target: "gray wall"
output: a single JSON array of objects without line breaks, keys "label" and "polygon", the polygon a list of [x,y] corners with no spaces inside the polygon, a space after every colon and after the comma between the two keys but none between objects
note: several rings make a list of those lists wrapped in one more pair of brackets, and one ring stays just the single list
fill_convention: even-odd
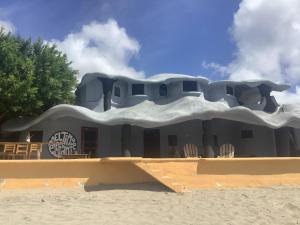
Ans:
[{"label": "gray wall", "polygon": [[168,135],[176,135],[178,139],[178,146],[175,148],[180,151],[179,152],[183,153],[183,149],[185,144],[195,144],[198,148],[199,152],[199,156],[204,154],[202,136],[203,136],[202,121],[200,120],[192,120],[190,121],[189,121],[173,125],[162,127],[161,126],[160,133],[161,141],[160,139],[161,151],[161,156],[164,157],[169,157],[169,154],[172,149],[173,148],[168,145]]},{"label": "gray wall", "polygon": [[[229,143],[234,145],[236,150],[236,156],[276,156],[276,143],[274,130],[266,127],[258,126],[220,119],[214,119],[212,122],[212,135],[218,136],[218,146],[215,146],[215,155],[218,155],[218,148],[223,144]],[[58,131],[67,131],[71,133],[76,137],[78,151],[81,147],[81,127],[98,127],[98,146],[96,154],[97,157],[122,156],[121,143],[121,125],[113,126],[98,125],[93,123],[72,118],[61,118],[56,120],[47,120],[31,128],[29,131],[43,130],[43,141],[47,142],[52,135]],[[172,149],[168,144],[168,135],[176,135],[178,140],[177,150],[182,152],[185,144],[194,144],[198,146],[199,151],[199,155],[204,156],[203,137],[203,128],[201,120],[193,120],[169,126],[160,127],[160,153],[161,157],[169,157]],[[144,156],[144,128],[135,126],[131,127],[131,156]],[[254,138],[244,139],[241,138],[241,130],[253,130]],[[43,148],[42,158],[52,158],[46,145]],[[28,131],[22,133],[20,140],[25,140]],[[300,132],[298,129],[296,133]]]},{"label": "gray wall", "polygon": [[[121,97],[114,96],[114,90],[112,96],[112,100],[111,100],[113,108],[119,108],[124,107],[133,106],[147,100],[158,102],[159,101],[172,101],[179,98],[186,96],[199,96],[203,93],[204,87],[201,82],[197,82],[198,88],[198,92],[182,92],[182,81],[177,81],[166,83],[168,91],[168,96],[164,97],[159,95],[159,88],[162,83],[151,83],[137,82],[117,80],[113,86],[113,91],[115,86],[119,87],[121,92]],[[137,84],[139,83],[144,84],[145,89],[144,90],[144,95],[132,95],[132,84]]]},{"label": "gray wall", "polygon": [[79,105],[90,109],[97,112],[103,112],[104,110],[104,99],[102,82],[98,79],[93,79],[85,84],[80,88],[79,97]]},{"label": "gray wall", "polygon": [[[112,108],[130,107],[147,100],[153,101],[159,104],[166,104],[179,98],[186,96],[199,96],[203,94],[208,101],[220,101],[226,103],[230,107],[240,106],[239,102],[243,102],[243,106],[253,110],[267,110],[265,108],[270,101],[277,105],[275,98],[273,96],[269,98],[263,97],[258,87],[249,87],[245,85],[239,87],[243,89],[241,95],[237,96],[236,93],[240,93],[236,89],[239,85],[227,84],[232,87],[234,92],[235,92],[235,96],[227,94],[226,91],[227,83],[213,83],[209,85],[205,84],[200,81],[196,81],[198,86],[198,91],[194,92],[183,92],[183,80],[177,80],[155,83],[140,81],[136,81],[117,79],[113,85],[113,91],[116,86],[120,88],[121,95],[120,97],[116,96],[112,93],[111,104]],[[77,101],[79,105],[83,106],[97,112],[104,112],[104,104],[103,85],[100,79],[95,78],[88,81],[79,88]],[[137,83],[144,84],[145,88],[143,95],[132,95],[132,85]],[[159,95],[159,88],[161,84],[167,84],[168,94],[167,97]]]},{"label": "gray wall", "polygon": [[[218,146],[221,146],[223,144],[233,144],[235,147],[235,154],[238,156],[259,156],[263,157],[272,156],[277,156],[276,150],[276,146],[274,130],[270,128],[237,122],[227,120],[217,119],[213,119],[213,133],[218,136]],[[243,139],[241,136],[241,132],[244,130],[253,130],[253,138],[249,138]]]},{"label": "gray wall", "polygon": [[[121,133],[120,126],[111,126],[100,125],[85,121],[72,118],[62,118],[55,120],[47,120],[42,123],[38,124],[27,131],[21,133],[20,141],[25,141],[27,133],[31,131],[43,130],[43,142],[48,142],[50,137],[55,133],[59,131],[67,131],[71,133],[76,137],[77,141],[77,148],[79,152],[81,148],[81,127],[94,127],[98,128],[98,146],[96,154],[97,157],[118,156],[122,156],[121,149]],[[42,158],[53,158],[48,150],[48,146],[44,144],[43,149]]]},{"label": "gray wall", "polygon": [[[255,87],[249,88],[242,92],[242,94],[239,99],[232,95],[227,94],[226,91],[226,84],[213,84],[208,87],[205,93],[205,98],[210,101],[222,101],[228,104],[228,106],[233,107],[238,106],[240,105],[238,101],[243,102],[243,106],[248,108],[252,110],[258,110],[263,111],[267,103],[267,99],[261,95],[260,91],[259,91],[258,87]],[[235,90],[234,85],[228,85],[232,87],[233,87],[233,91],[235,92]]]},{"label": "gray wall", "polygon": [[[202,135],[202,122],[199,120],[193,120],[174,125],[166,126],[158,128],[153,129],[160,129],[160,157],[169,157],[169,153],[171,148],[168,144],[168,135],[176,135],[178,140],[178,146],[175,148],[182,152],[185,144],[194,144],[198,146],[199,152],[201,154],[203,154]],[[144,157],[144,128],[135,126],[132,126],[131,131],[131,156]]]}]

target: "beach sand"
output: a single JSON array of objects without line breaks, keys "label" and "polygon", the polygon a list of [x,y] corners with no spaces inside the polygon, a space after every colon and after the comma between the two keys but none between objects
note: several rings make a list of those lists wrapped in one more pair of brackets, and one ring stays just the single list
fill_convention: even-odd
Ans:
[{"label": "beach sand", "polygon": [[80,224],[102,224],[109,225],[126,224],[130,225],[165,224],[183,225],[216,224],[240,225],[247,224],[300,224],[300,186],[280,186],[265,188],[219,189],[200,190],[182,194],[173,193],[159,184],[141,184],[122,186],[118,185],[108,186],[84,190],[79,188],[69,189],[45,189],[23,190],[0,190],[0,225],[17,225],[29,224],[33,225]]}]

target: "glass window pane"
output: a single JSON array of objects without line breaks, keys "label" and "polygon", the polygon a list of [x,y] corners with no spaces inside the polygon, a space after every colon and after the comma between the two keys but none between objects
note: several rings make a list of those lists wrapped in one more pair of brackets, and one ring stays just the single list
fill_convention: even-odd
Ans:
[{"label": "glass window pane", "polygon": [[195,81],[183,81],[183,91],[186,92],[191,92],[198,91],[197,82]]},{"label": "glass window pane", "polygon": [[144,84],[132,84],[132,95],[144,95]]}]

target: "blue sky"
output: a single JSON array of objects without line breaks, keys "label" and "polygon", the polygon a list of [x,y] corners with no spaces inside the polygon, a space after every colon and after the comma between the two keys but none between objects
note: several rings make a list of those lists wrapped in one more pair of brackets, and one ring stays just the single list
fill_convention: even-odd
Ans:
[{"label": "blue sky", "polygon": [[101,72],[126,75],[136,77],[143,77],[161,73],[176,73],[205,76],[212,80],[225,79],[237,80],[254,79],[267,79],[275,81],[292,83],[291,93],[286,93],[280,97],[284,99],[300,100],[300,0],[294,0],[183,0],[54,0],[50,1],[42,0],[0,0],[0,24],[10,30],[23,37],[42,38],[51,44],[56,44],[59,49],[68,55],[73,67],[79,70],[81,75],[87,72]]},{"label": "blue sky", "polygon": [[1,0],[0,8],[6,9],[9,14],[0,17],[2,19],[8,19],[15,25],[18,35],[35,38],[39,36],[45,39],[63,39],[68,33],[79,31],[83,25],[92,21],[105,22],[110,18],[116,19],[120,27],[126,28],[128,35],[135,38],[141,46],[138,56],[132,59],[131,64],[138,70],[142,70],[148,75],[166,72],[180,73],[196,75],[209,73],[201,66],[203,61],[215,61],[222,64],[228,64],[232,59],[232,55],[235,47],[230,37],[228,30],[232,23],[234,12],[238,9],[239,1],[235,0],[231,1],[216,0],[212,1],[203,1],[195,0],[187,1],[167,0],[163,1],[159,0],[149,1],[134,0],[122,1],[101,1],[97,0],[79,1],[64,0],[48,1],[35,0],[27,1],[5,1]]}]

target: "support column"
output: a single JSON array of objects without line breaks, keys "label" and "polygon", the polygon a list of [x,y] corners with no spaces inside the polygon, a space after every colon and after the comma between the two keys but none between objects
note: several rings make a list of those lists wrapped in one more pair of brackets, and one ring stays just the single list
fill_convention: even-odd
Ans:
[{"label": "support column", "polygon": [[290,147],[289,143],[290,139],[289,134],[289,128],[285,127],[284,127],[276,130],[275,131],[276,144],[277,156],[282,157],[286,157],[290,156]]},{"label": "support column", "polygon": [[132,156],[131,155],[131,125],[127,124],[124,124],[122,127],[121,136],[122,152],[123,156],[128,157]]},{"label": "support column", "polygon": [[214,158],[216,154],[214,151],[214,147],[213,149],[214,143],[212,131],[212,120],[206,120],[208,121],[203,121],[203,144],[205,152],[206,157],[210,158]]}]

